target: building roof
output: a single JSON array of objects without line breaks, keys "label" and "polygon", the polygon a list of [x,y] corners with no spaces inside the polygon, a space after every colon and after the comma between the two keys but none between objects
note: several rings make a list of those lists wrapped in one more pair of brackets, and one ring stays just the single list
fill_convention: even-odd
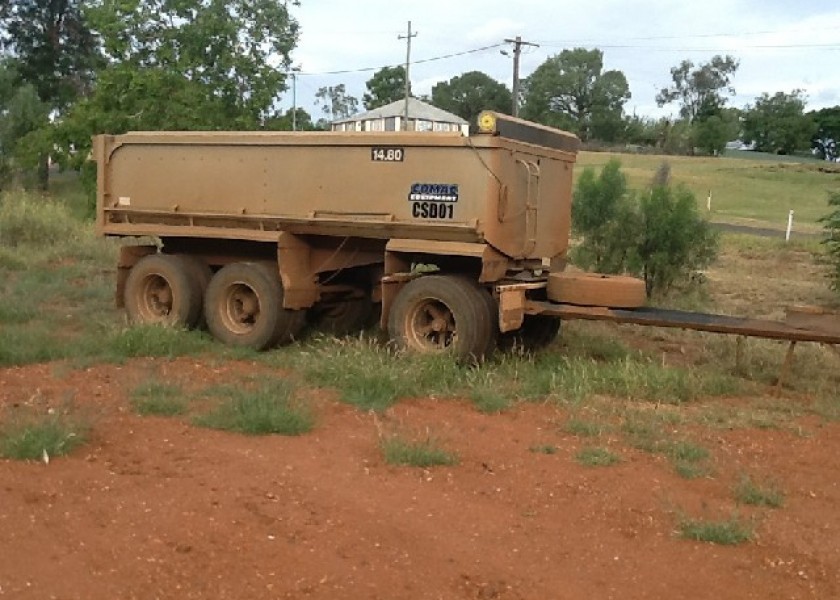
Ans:
[{"label": "building roof", "polygon": [[[409,119],[418,119],[464,125],[469,123],[460,117],[414,98],[410,96],[408,113]],[[401,99],[391,103],[364,113],[360,113],[347,118],[337,120],[332,123],[343,123],[401,116],[405,115],[405,100]]]}]

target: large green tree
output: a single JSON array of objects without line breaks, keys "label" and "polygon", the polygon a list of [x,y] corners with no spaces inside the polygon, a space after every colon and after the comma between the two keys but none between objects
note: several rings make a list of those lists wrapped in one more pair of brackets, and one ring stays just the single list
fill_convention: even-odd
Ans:
[{"label": "large green tree", "polygon": [[817,127],[818,133],[821,137],[834,139],[836,141],[840,141],[840,105],[837,106],[825,108],[807,113],[807,116],[815,122]]},{"label": "large green tree", "polygon": [[436,106],[457,115],[471,123],[475,123],[475,119],[482,110],[492,110],[509,114],[512,109],[512,95],[510,90],[504,85],[483,72],[477,71],[471,71],[455,77],[446,82],[439,82],[432,87],[431,102]]},{"label": "large green tree", "polygon": [[22,174],[24,184],[36,183],[43,188],[48,184],[48,159],[51,148],[49,138],[50,114],[59,118],[74,101],[89,92],[97,69],[102,59],[96,36],[89,28],[82,9],[83,0],[6,0],[0,3],[0,46],[3,50],[6,69],[15,76],[6,79],[6,84],[15,90],[13,100],[4,117],[4,157],[7,165],[14,163],[14,169]]},{"label": "large green tree", "polygon": [[746,108],[743,119],[744,141],[755,142],[756,150],[784,154],[790,154],[799,149],[809,148],[812,135],[816,132],[817,126],[811,118],[804,114],[805,102],[804,94],[800,89],[790,93],[778,92],[772,96],[766,93],[756,99],[754,105]]},{"label": "large green tree", "polygon": [[735,91],[730,82],[739,65],[736,59],[728,55],[723,57],[716,54],[709,62],[695,66],[692,61],[685,60],[671,70],[672,85],[661,89],[656,98],[657,103],[660,107],[675,101],[680,101],[680,115],[691,123],[704,110],[708,111],[710,106],[723,107],[726,101],[725,94],[734,95]]},{"label": "large green tree", "polygon": [[6,0],[0,3],[0,44],[15,63],[18,84],[29,84],[34,87],[40,99],[54,110],[64,109],[80,95],[89,91],[96,69],[102,63],[96,36],[91,32],[82,10],[84,0]]},{"label": "large green tree", "polygon": [[[384,67],[374,73],[370,80],[366,83],[367,91],[363,96],[363,104],[366,109],[371,110],[391,103],[405,97],[405,89],[406,75],[404,66],[396,66],[394,67]],[[409,82],[409,96],[411,93]]]},{"label": "large green tree", "polygon": [[279,67],[289,64],[289,54],[297,42],[298,24],[289,13],[287,3],[274,0],[88,0],[88,20],[100,36],[108,64],[98,75],[95,93],[77,104],[58,129],[57,141],[68,151],[63,158],[81,162],[90,144],[90,135],[96,133],[119,133],[132,129],[256,129],[275,113],[274,104],[285,87],[285,69]]},{"label": "large green tree", "polygon": [[[522,115],[526,118],[542,123],[560,127],[574,131],[584,140],[589,139],[592,133],[599,130],[599,123],[620,122],[625,102],[631,97],[626,76],[618,70],[603,71],[603,52],[598,49],[575,48],[550,57],[529,76],[524,83],[524,104]],[[600,127],[601,131],[618,131],[613,127]]]}]

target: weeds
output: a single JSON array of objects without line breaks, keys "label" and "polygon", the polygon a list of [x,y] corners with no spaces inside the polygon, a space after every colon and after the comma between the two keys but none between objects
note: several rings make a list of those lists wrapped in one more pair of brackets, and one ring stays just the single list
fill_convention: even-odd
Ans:
[{"label": "weeds", "polygon": [[580,437],[596,437],[602,434],[604,429],[603,425],[598,423],[576,418],[570,418],[564,426],[564,430],[568,433]]},{"label": "weeds", "polygon": [[147,416],[153,415],[158,416],[174,416],[184,414],[187,410],[188,404],[180,387],[169,384],[154,382],[147,382],[132,390],[131,397],[132,406],[140,415]]},{"label": "weeds", "polygon": [[610,466],[619,462],[621,457],[604,448],[598,447],[585,447],[576,454],[576,460],[581,464],[588,467],[605,466]]},{"label": "weeds", "polygon": [[557,450],[556,446],[549,444],[544,444],[540,445],[535,445],[528,448],[530,452],[543,454],[550,455],[556,454]]},{"label": "weeds", "polygon": [[41,460],[44,456],[51,457],[66,455],[85,441],[87,433],[87,427],[63,415],[54,414],[39,418],[30,418],[5,425],[0,430],[0,456],[7,458],[19,460]]},{"label": "weeds", "polygon": [[686,539],[723,545],[735,545],[751,541],[754,535],[754,529],[751,524],[744,523],[737,515],[733,515],[730,519],[721,521],[709,521],[698,519],[683,519],[679,524],[679,534]]},{"label": "weeds", "polygon": [[230,386],[224,389],[217,389],[215,394],[227,396],[215,409],[193,420],[199,426],[251,435],[279,434],[292,436],[301,435],[310,431],[314,426],[314,417],[310,410],[295,400],[294,395],[295,388],[284,380],[273,380],[260,385],[255,389]]},{"label": "weeds", "polygon": [[763,506],[771,508],[779,508],[783,506],[784,502],[784,494],[778,487],[771,483],[762,484],[754,481],[751,477],[745,475],[741,477],[734,490],[735,499],[740,503],[757,506]]},{"label": "weeds", "polygon": [[399,466],[409,466],[425,468],[436,466],[451,466],[459,463],[457,455],[439,446],[435,440],[429,438],[419,441],[410,441],[396,435],[392,435],[381,440],[380,445],[386,463]]}]

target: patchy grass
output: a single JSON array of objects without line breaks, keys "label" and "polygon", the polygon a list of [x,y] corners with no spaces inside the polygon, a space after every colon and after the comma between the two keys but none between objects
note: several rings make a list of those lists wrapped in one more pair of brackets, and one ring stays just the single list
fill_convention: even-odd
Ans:
[{"label": "patchy grass", "polygon": [[784,494],[775,484],[768,482],[761,483],[754,480],[749,475],[743,475],[733,490],[734,497],[739,503],[744,504],[774,508],[779,508],[783,506],[784,502]]},{"label": "patchy grass", "polygon": [[752,525],[743,521],[736,514],[726,520],[716,521],[684,518],[679,524],[678,529],[680,536],[686,539],[723,545],[735,545],[751,541],[754,535],[754,529]]},{"label": "patchy grass", "polygon": [[563,430],[568,433],[580,437],[596,437],[601,435],[604,431],[605,427],[603,424],[588,420],[577,418],[570,418],[563,427]]},{"label": "patchy grass", "polygon": [[620,457],[607,449],[600,447],[585,447],[578,452],[575,457],[578,462],[585,466],[591,467],[610,466],[620,462]]},{"label": "patchy grass", "polygon": [[543,444],[539,445],[534,445],[528,448],[530,452],[535,453],[550,455],[556,454],[557,450],[556,446],[549,444]]},{"label": "patchy grass", "polygon": [[195,418],[194,422],[199,426],[251,435],[261,435],[276,434],[292,436],[301,435],[312,430],[315,423],[314,416],[310,409],[294,398],[295,389],[288,381],[279,379],[261,383],[255,387],[231,386],[214,388],[214,395],[223,397],[221,402],[209,412]]},{"label": "patchy grass", "polygon": [[188,409],[188,402],[180,387],[170,384],[149,381],[133,389],[131,393],[131,403],[135,411],[144,416],[174,416],[186,413]]},{"label": "patchy grass", "polygon": [[52,414],[39,418],[31,417],[13,421],[0,427],[0,457],[18,460],[42,460],[45,455],[51,458],[68,454],[86,440],[88,427],[64,414]]},{"label": "patchy grass", "polygon": [[709,453],[707,449],[694,443],[686,441],[676,441],[666,445],[664,452],[671,461],[678,475],[687,479],[693,479],[708,475],[711,471],[707,461],[709,457]]},{"label": "patchy grass", "polygon": [[433,438],[428,438],[418,441],[407,440],[397,434],[382,438],[380,445],[386,463],[398,466],[410,466],[424,468],[436,466],[450,466],[458,464],[459,460],[456,454],[443,448]]}]

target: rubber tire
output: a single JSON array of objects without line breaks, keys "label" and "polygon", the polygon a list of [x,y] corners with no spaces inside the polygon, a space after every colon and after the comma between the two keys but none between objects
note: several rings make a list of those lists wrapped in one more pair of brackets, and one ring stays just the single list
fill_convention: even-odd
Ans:
[{"label": "rubber tire", "polygon": [[[290,342],[302,327],[305,321],[304,311],[282,309],[283,291],[279,276],[270,266],[260,263],[232,263],[219,270],[210,281],[205,297],[205,316],[209,330],[214,337],[227,345],[250,348],[260,351],[272,348],[278,344]],[[252,294],[257,304],[253,323],[242,323],[238,330],[234,326],[238,319],[232,312],[236,307],[231,296],[237,292]]]},{"label": "rubber tire", "polygon": [[[129,321],[133,323],[158,324],[190,328],[194,327],[200,320],[202,307],[202,292],[187,262],[181,256],[162,254],[151,254],[140,259],[131,269],[126,281],[124,296],[124,304]],[[171,295],[169,307],[154,307],[152,288],[156,283],[166,285]]]},{"label": "rubber tire", "polygon": [[213,275],[211,267],[201,259],[191,255],[184,254],[176,255],[185,262],[199,292],[201,303],[200,314],[197,323],[197,327],[206,328],[206,321],[204,318],[204,298],[208,287]]},{"label": "rubber tire", "polygon": [[[425,353],[451,352],[460,361],[477,362],[484,360],[494,348],[497,333],[496,318],[490,309],[492,302],[487,303],[487,292],[469,278],[451,275],[427,275],[407,283],[395,298],[389,314],[388,325],[389,336],[398,348],[402,350]],[[447,310],[454,324],[453,338],[448,345],[437,346],[424,340],[421,333],[416,331],[416,319],[423,306],[430,302],[438,303]]]},{"label": "rubber tire", "polygon": [[307,311],[307,320],[311,326],[320,331],[336,337],[341,337],[362,331],[368,327],[374,308],[373,303],[368,295],[363,297],[331,302],[326,302],[317,304]]},{"label": "rubber tire", "polygon": [[550,300],[554,302],[588,306],[599,306],[615,308],[638,308],[644,306],[646,301],[645,281],[633,277],[618,275],[609,275],[590,273],[577,273],[563,272],[550,274],[547,286],[547,294]]},{"label": "rubber tire", "polygon": [[552,343],[559,333],[561,326],[560,318],[543,315],[525,315],[521,328],[501,334],[499,341],[500,348],[506,351],[521,349],[525,351],[535,351],[546,347]]}]

